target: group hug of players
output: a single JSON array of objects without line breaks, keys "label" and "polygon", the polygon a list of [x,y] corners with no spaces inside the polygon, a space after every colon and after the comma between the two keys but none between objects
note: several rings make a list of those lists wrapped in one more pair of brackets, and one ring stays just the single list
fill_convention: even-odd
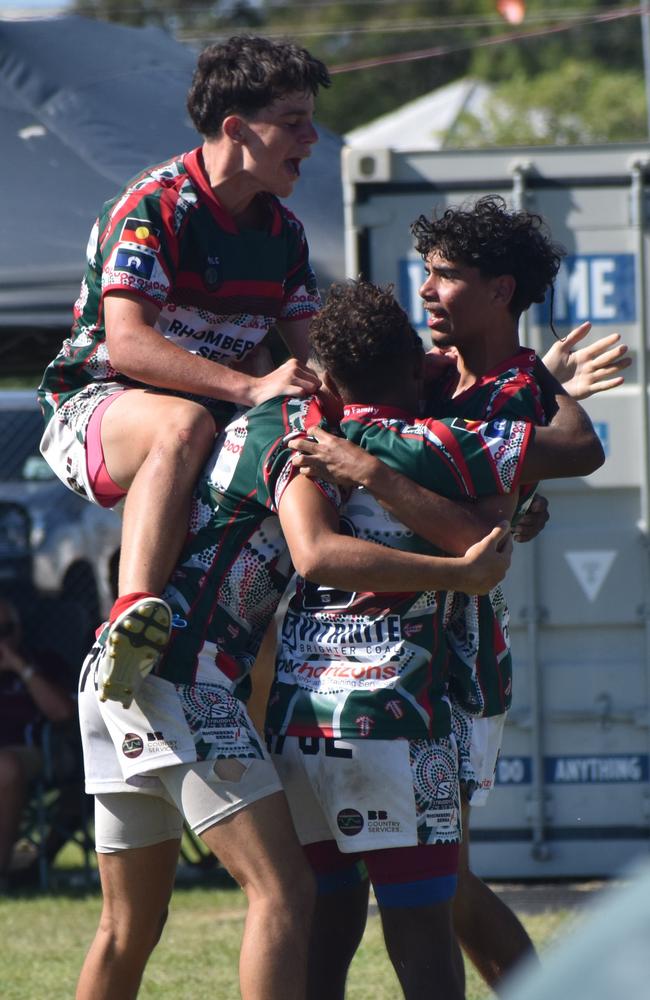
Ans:
[{"label": "group hug of players", "polygon": [[[603,463],[603,449],[577,398],[620,384],[627,357],[615,334],[582,348],[589,325],[577,328],[540,360],[518,341],[519,316],[551,288],[563,257],[540,218],[490,197],[418,218],[410,227],[426,271],[420,292],[434,349],[428,353],[390,290],[359,279],[327,289],[322,304],[301,224],[284,204],[317,137],[313,123],[314,95],[331,81],[324,65],[294,43],[240,35],[201,53],[187,105],[203,145],[140,174],[104,207],[93,229],[71,335],[46,371],[38,393],[47,422],[41,450],[65,484],[92,502],[123,511],[119,596],[81,670],[79,702],[87,790],[95,796],[95,833],[103,895],[102,916],[79,977],[77,1000],[134,998],[168,910],[184,823],[200,836],[244,889],[249,903],[239,962],[243,1000],[343,1000],[348,967],[363,934],[372,883],[388,952],[406,999],[460,1000],[465,993],[460,943],[492,986],[532,947],[520,922],[468,868],[468,804],[483,804],[490,791],[512,689],[507,607],[499,585],[510,564],[513,536],[526,541],[548,517],[534,486],[542,478],[587,475]],[[291,583],[296,588],[282,615],[264,721],[251,718],[246,706],[252,687],[265,682],[256,656]],[[274,368],[263,340],[274,326],[293,357]],[[218,996],[219,940],[205,941]]]}]

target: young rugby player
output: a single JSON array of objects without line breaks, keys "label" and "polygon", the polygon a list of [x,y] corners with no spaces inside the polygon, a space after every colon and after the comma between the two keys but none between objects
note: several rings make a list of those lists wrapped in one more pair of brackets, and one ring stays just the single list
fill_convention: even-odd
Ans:
[{"label": "young rugby player", "polygon": [[[508,209],[502,197],[485,196],[471,205],[452,207],[429,219],[422,215],[411,226],[416,248],[423,258],[427,275],[420,291],[434,348],[454,351],[456,365],[448,368],[429,396],[426,412],[436,416],[461,416],[467,419],[527,419],[537,424],[546,422],[541,391],[536,379],[536,354],[519,343],[520,316],[534,303],[542,303],[555,278],[563,255],[538,214]],[[500,586],[484,597],[450,594],[447,610],[446,634],[454,653],[452,692],[455,730],[461,754],[461,778],[464,836],[460,859],[458,887],[454,903],[454,922],[461,944],[487,983],[493,988],[533,947],[518,917],[469,869],[469,804],[483,807],[493,786],[506,716],[512,700],[512,664],[509,640],[509,612]],[[580,363],[592,369],[597,358],[598,377],[589,381],[571,358],[571,350],[587,333],[590,325],[584,324],[550,350],[550,361],[570,379],[565,387],[577,398],[617,386],[624,380],[620,372],[630,363],[616,333],[583,350]],[[535,485],[522,488],[513,521],[514,530],[534,495]]]},{"label": "young rugby player", "polygon": [[[125,498],[118,598],[110,614],[111,634],[101,696],[127,704],[168,639],[171,613],[159,596],[178,556],[186,530],[192,487],[212,447],[215,433],[231,418],[235,405],[249,407],[279,394],[303,397],[318,388],[318,381],[305,365],[307,324],[320,302],[302,225],[278,199],[290,196],[318,134],[313,126],[314,95],[331,81],[324,64],[290,42],[243,36],[207,48],[200,56],[188,99],[188,113],[204,141],[198,148],[143,171],[104,206],[89,238],[86,267],[71,334],[45,373],[38,393],[47,423],[41,446],[45,457],[66,485],[91,501],[111,508]],[[273,324],[277,326],[295,358],[261,378],[245,372],[246,361]]]},{"label": "young rugby player", "polygon": [[[318,877],[320,891],[313,934],[308,995],[311,1000],[333,1000],[344,995],[346,970],[361,936],[365,919],[366,888],[356,877],[358,860],[365,861],[380,909],[387,947],[406,998],[461,998],[463,986],[451,918],[460,840],[460,809],[457,762],[447,695],[447,650],[444,632],[445,594],[410,586],[407,592],[377,593],[366,580],[362,590],[337,590],[301,582],[284,620],[275,681],[269,700],[267,724],[274,755],[301,842]],[[484,517],[511,517],[520,482],[536,480],[543,468],[557,475],[587,474],[603,462],[602,450],[591,425],[579,407],[551,383],[561,424],[535,432],[531,421],[495,421],[479,450],[468,448],[457,422],[414,418],[421,395],[424,360],[422,345],[390,292],[362,283],[333,289],[322,312],[312,321],[310,336],[315,355],[345,405],[340,430],[357,445],[351,481],[368,487],[354,492],[340,514],[350,539],[371,539],[385,551],[434,551],[423,536],[440,545],[476,530],[477,509],[468,503],[465,518],[450,522],[442,497],[426,498],[428,526],[416,535],[392,515],[405,475],[438,494],[455,499],[502,494],[481,509]],[[536,438],[538,462],[529,446],[523,463],[509,426]],[[319,449],[311,440],[300,440],[296,446],[306,455]],[[573,433],[562,438],[563,417],[573,421]],[[309,472],[311,461],[302,454],[296,464]],[[334,441],[326,433],[314,428],[316,441]]]}]

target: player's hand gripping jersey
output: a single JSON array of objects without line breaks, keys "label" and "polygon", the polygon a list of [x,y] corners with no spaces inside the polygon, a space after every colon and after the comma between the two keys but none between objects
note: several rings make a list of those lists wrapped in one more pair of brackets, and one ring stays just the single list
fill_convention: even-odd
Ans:
[{"label": "player's hand gripping jersey", "polygon": [[[75,307],[72,333],[46,371],[38,393],[47,422],[62,404],[86,385],[117,382],[127,385],[139,385],[114,369],[109,360],[105,338],[102,295],[108,291],[131,292],[161,308],[155,327],[167,339],[190,352],[226,365],[242,360],[260,342],[276,320],[306,319],[318,310],[320,302],[302,225],[274,196],[265,195],[269,225],[263,230],[240,230],[212,192],[202,168],[201,148],[139,174],[115,199],[107,202],[91,233],[87,249],[87,266]],[[231,404],[201,400],[212,407],[220,424],[234,412]]]},{"label": "player's hand gripping jersey", "polygon": [[[267,722],[270,733],[303,736],[325,735],[338,738],[413,739],[446,736],[450,730],[450,715],[445,693],[447,678],[447,649],[443,633],[444,594],[434,592],[398,594],[341,593],[300,580],[284,621],[275,682],[270,696]],[[449,498],[472,498],[515,490],[531,429],[525,421],[483,423],[459,421],[412,420],[406,413],[385,407],[347,406],[341,428],[345,436],[405,475]],[[407,551],[434,554],[438,551],[388,514],[365,490],[355,490],[341,512],[344,529],[360,538]]]},{"label": "player's hand gripping jersey", "polygon": [[[502,588],[498,586],[488,595],[474,597],[455,592],[448,595],[445,623],[447,638],[452,651],[450,688],[456,701],[470,714],[500,715],[510,707],[512,696],[512,664],[509,635],[509,612]],[[441,381],[437,382],[427,407],[428,412],[438,417],[462,417],[467,419],[490,420],[500,417],[510,420],[525,420],[537,424],[546,424],[539,386],[535,378],[536,355],[530,349],[522,348],[514,356],[485,374],[470,388],[454,397],[456,368],[449,369]],[[517,510],[513,523],[529,504],[535,492],[536,484],[526,484],[520,491]]]}]

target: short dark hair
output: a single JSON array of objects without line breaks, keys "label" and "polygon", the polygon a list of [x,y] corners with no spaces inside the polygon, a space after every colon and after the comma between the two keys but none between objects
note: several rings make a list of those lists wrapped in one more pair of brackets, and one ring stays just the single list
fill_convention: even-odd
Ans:
[{"label": "short dark hair", "polygon": [[224,118],[231,113],[252,116],[278,98],[292,92],[317,93],[320,86],[327,87],[331,82],[327,67],[303,48],[287,40],[276,41],[258,36],[240,35],[207,47],[199,56],[187,102],[188,111],[197,130],[206,138],[214,138],[219,134]]},{"label": "short dark hair", "polygon": [[394,298],[392,286],[384,288],[367,281],[358,281],[331,285],[325,304],[310,324],[309,337],[313,358],[329,373],[340,387],[353,391],[381,390],[390,386],[407,364],[412,364],[415,354],[422,352],[422,342],[410,323],[406,313]]},{"label": "short dark hair", "polygon": [[521,211],[508,210],[505,200],[499,196],[490,195],[479,198],[473,205],[450,207],[440,217],[434,212],[431,221],[421,214],[411,225],[411,232],[415,239],[415,248],[426,260],[434,250],[447,260],[478,268],[483,276],[491,277],[509,274],[515,278],[516,288],[510,304],[511,312],[517,317],[533,303],[543,303],[548,288],[552,286],[565,252],[563,247],[553,242],[542,217],[537,214]]}]

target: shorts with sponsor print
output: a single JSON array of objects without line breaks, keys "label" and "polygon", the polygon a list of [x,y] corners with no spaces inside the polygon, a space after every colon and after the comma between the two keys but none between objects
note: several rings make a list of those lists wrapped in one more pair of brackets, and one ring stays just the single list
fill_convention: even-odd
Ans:
[{"label": "shorts with sponsor print", "polygon": [[99,503],[92,486],[88,466],[86,441],[89,423],[97,407],[126,390],[125,386],[115,382],[95,382],[86,386],[64,403],[48,422],[40,443],[41,453],[57,476],[69,489],[93,503]]},{"label": "shorts with sponsor print", "polygon": [[[115,400],[120,394],[133,388],[116,382],[97,382],[90,383],[65,402],[52,417],[46,427],[40,443],[40,451],[56,475],[69,489],[93,503],[107,507],[116,506],[125,492],[115,485],[115,500],[106,500],[96,495],[96,478],[98,474],[107,477],[102,454],[99,460],[89,454],[88,432],[94,414],[100,406],[104,406]],[[192,396],[172,390],[147,387],[147,392],[168,396],[190,398],[204,406],[212,414],[217,429],[221,429],[234,414],[235,409],[232,405],[218,400]],[[95,446],[101,448],[101,440]]]},{"label": "shorts with sponsor print", "polygon": [[220,685],[208,683],[177,685],[151,674],[144,681],[136,697],[127,710],[116,701],[99,702],[97,676],[101,649],[96,644],[82,667],[79,690],[79,711],[85,769],[86,789],[89,794],[151,789],[158,795],[159,781],[152,773],[162,768],[198,761],[223,759],[268,760],[268,754],[242,702]]},{"label": "shorts with sponsor print", "polygon": [[479,717],[470,715],[452,698],[452,728],[458,750],[460,784],[473,806],[483,806],[487,801],[490,792],[494,786],[497,763],[502,743],[504,727],[507,713],[488,717]]},{"label": "shorts with sponsor print", "polygon": [[350,853],[388,848],[457,843],[461,837],[457,754],[453,737],[434,740],[393,740],[351,741],[320,737],[271,737],[270,748],[288,800],[295,826],[302,845],[334,838],[340,851]]}]

